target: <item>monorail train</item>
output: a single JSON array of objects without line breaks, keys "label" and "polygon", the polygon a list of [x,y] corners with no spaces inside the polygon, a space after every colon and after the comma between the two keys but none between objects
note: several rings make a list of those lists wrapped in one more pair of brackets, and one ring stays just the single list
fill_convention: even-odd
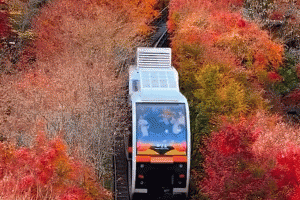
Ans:
[{"label": "monorail train", "polygon": [[189,186],[190,172],[191,144],[189,110],[187,99],[180,93],[178,73],[175,68],[171,65],[171,48],[137,48],[137,64],[129,67],[129,102],[132,112],[132,133],[130,138],[126,143],[128,166],[129,192],[131,200],[134,194],[141,193],[156,193],[160,192],[164,193],[183,194],[187,195]]}]

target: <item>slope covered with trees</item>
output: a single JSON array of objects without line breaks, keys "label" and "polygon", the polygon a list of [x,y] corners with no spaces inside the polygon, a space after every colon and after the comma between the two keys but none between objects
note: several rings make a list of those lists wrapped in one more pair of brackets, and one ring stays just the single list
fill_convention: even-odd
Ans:
[{"label": "slope covered with trees", "polygon": [[[0,184],[7,185],[0,193],[1,197],[6,197],[12,184],[20,182],[20,187],[16,186],[15,195],[20,198],[43,199],[44,195],[49,195],[49,199],[103,199],[113,197],[102,188],[112,188],[112,170],[113,136],[119,134],[128,127],[126,101],[126,67],[135,53],[136,46],[146,46],[146,39],[152,30],[149,24],[153,18],[157,16],[165,3],[151,0],[147,1],[117,1],[95,0],[79,1],[75,0],[57,0],[47,1],[31,0],[25,1],[14,0],[6,2],[8,6],[6,26],[12,30],[10,35],[3,35],[3,44],[15,44],[1,47],[1,51],[6,53],[1,59],[0,118],[0,139],[4,142],[1,148],[6,156],[0,163],[5,169],[0,178]],[[37,132],[39,121],[44,121],[42,125],[45,132],[45,140],[42,145],[36,138],[42,137]],[[79,170],[88,172],[78,176],[71,175]],[[18,48],[18,54],[12,56],[13,49]],[[25,166],[26,170],[14,168],[14,166]],[[36,162],[31,163],[32,158],[37,158]],[[77,168],[73,166],[82,163]],[[32,182],[33,177],[38,180]]]},{"label": "slope covered with trees", "polygon": [[[191,125],[193,137],[193,174],[192,191],[196,190],[193,199],[296,199],[299,195],[299,180],[298,173],[300,166],[296,161],[299,154],[299,117],[290,117],[286,114],[292,106],[295,110],[299,105],[299,75],[297,71],[298,61],[296,57],[291,55],[283,39],[267,29],[257,20],[251,20],[242,12],[251,5],[264,6],[263,1],[257,1],[227,0],[214,1],[208,0],[171,0],[170,5],[168,28],[171,35],[171,45],[173,52],[174,65],[179,71],[181,82],[181,89],[188,98],[191,112]],[[276,1],[268,1],[280,7],[282,2]]]}]

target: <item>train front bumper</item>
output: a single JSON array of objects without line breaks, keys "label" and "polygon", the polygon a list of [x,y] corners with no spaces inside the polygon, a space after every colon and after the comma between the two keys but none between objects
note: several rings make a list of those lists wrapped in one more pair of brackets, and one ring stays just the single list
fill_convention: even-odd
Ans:
[{"label": "train front bumper", "polygon": [[188,194],[187,171],[187,163],[160,164],[144,163],[137,163],[136,174],[135,189],[135,193],[171,193],[175,194],[184,193]]}]

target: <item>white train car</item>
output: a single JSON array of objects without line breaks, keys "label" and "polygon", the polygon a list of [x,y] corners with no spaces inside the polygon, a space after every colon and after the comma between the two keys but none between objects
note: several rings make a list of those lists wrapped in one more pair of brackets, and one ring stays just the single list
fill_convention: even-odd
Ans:
[{"label": "white train car", "polygon": [[130,197],[137,193],[166,192],[176,194],[183,193],[187,195],[189,186],[190,172],[191,144],[189,110],[187,99],[180,93],[178,72],[171,64],[171,48],[137,48],[137,64],[129,67],[129,101],[132,111],[132,130],[131,141],[127,141],[128,176]]}]

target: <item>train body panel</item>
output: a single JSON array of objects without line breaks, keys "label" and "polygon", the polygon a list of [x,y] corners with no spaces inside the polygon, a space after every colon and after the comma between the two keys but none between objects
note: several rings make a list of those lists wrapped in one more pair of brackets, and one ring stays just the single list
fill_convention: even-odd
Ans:
[{"label": "train body panel", "polygon": [[130,186],[130,191],[131,196],[135,193],[147,193],[152,191],[162,190],[163,192],[182,193],[188,194],[190,171],[191,144],[189,110],[187,99],[179,92],[179,82],[178,73],[175,68],[171,66],[171,48],[138,48],[137,53],[137,64],[129,67],[129,103],[132,109],[132,147],[129,147],[131,155],[128,160],[130,167],[129,180],[131,177]]}]

